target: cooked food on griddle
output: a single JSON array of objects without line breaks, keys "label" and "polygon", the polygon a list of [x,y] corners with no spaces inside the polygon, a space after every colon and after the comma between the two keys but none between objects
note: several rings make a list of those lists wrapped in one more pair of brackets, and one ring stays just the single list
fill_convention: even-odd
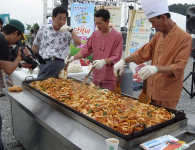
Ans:
[{"label": "cooked food on griddle", "polygon": [[[142,123],[146,124],[146,127],[150,127],[163,122],[171,119],[175,116],[173,113],[169,112],[163,107],[160,108],[156,106],[147,104],[140,103],[139,101],[132,98],[122,96],[106,89],[102,89],[96,86],[92,86],[85,84],[83,84],[76,82],[72,79],[61,79],[51,78],[41,81],[34,81],[29,84],[36,89],[46,94],[60,102],[68,106],[89,117],[109,127],[125,135],[130,135],[133,131],[134,126]],[[143,125],[142,125],[135,128],[135,132],[144,129]]]}]

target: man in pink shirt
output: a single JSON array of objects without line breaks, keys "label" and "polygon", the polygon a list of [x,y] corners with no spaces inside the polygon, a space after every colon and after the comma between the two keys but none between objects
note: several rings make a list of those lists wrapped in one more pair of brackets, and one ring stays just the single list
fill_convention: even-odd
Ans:
[{"label": "man in pink shirt", "polygon": [[75,56],[71,56],[70,59],[66,58],[66,63],[72,61],[76,59],[85,58],[92,54],[93,56],[93,66],[91,67],[95,67],[95,68],[93,72],[93,77],[92,82],[96,85],[110,90],[114,90],[116,82],[116,77],[114,76],[113,69],[113,65],[121,59],[123,46],[123,41],[121,33],[109,26],[109,22],[110,16],[109,11],[104,9],[101,9],[95,12],[95,23],[98,29],[98,30],[94,31],[93,33],[88,40],[86,44],[79,53],[78,52]]},{"label": "man in pink shirt", "polygon": [[149,42],[129,56],[121,60],[114,65],[114,72],[116,76],[118,69],[122,74],[124,63],[130,62],[134,62],[138,64],[151,60],[151,65],[147,65],[141,69],[138,73],[141,79],[143,80],[147,79],[147,93],[151,99],[153,103],[165,106],[170,108],[175,109],[179,100],[183,86],[184,70],[192,49],[192,39],[190,35],[181,29],[171,20],[167,0],[141,0],[141,4],[145,14],[148,18],[151,23],[153,28],[159,31],[157,32]]}]

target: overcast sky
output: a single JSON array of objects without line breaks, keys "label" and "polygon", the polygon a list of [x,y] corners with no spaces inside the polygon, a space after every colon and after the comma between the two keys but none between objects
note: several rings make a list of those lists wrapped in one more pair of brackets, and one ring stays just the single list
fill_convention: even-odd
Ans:
[{"label": "overcast sky", "polygon": [[[0,0],[0,14],[10,14],[10,18],[13,19],[17,19],[24,23],[24,24],[28,24],[32,25],[37,22],[40,25],[44,24],[43,23],[43,4],[42,0]],[[183,3],[191,4],[195,4],[195,0],[168,0],[168,4],[170,5],[176,3],[180,3],[185,4]],[[47,1],[51,1],[53,0],[49,0]]]}]

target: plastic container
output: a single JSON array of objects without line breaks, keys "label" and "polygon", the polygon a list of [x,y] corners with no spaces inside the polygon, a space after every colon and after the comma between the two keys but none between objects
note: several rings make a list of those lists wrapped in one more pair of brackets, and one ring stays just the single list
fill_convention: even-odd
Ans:
[{"label": "plastic container", "polygon": [[128,62],[125,66],[125,68],[124,72],[121,76],[122,80],[121,78],[120,88],[121,86],[121,92],[127,95],[132,96],[133,92],[133,71],[129,68],[129,64]]},{"label": "plastic container", "polygon": [[137,91],[143,87],[143,82],[139,82],[139,83],[137,82],[133,82],[133,91]]}]

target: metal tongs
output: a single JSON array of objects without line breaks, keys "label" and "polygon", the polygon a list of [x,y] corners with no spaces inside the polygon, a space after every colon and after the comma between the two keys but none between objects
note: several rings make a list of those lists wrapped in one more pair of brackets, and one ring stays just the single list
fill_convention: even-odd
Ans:
[{"label": "metal tongs", "polygon": [[139,96],[139,102],[146,104],[148,104],[152,101],[151,100],[148,95],[147,92],[147,79],[143,80],[143,89]]},{"label": "metal tongs", "polygon": [[92,67],[88,74],[86,75],[84,81],[83,82],[84,84],[88,82],[87,81],[90,75],[95,68],[96,67]]},{"label": "metal tongs", "polygon": [[115,90],[113,91],[117,94],[121,94],[120,81],[119,69],[117,72],[117,76]]},{"label": "metal tongs", "polygon": [[[66,66],[62,69],[59,75],[59,78],[66,79],[67,79],[68,73],[67,69],[69,64],[69,62],[67,62]],[[69,60],[71,56],[71,55],[69,53],[68,58]]]}]

